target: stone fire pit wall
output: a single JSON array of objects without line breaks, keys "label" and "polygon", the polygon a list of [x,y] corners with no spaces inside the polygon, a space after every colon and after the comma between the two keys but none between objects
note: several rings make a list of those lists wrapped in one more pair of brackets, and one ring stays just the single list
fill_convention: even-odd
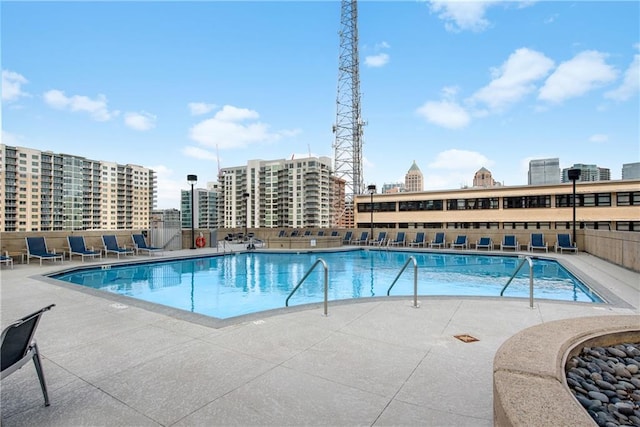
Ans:
[{"label": "stone fire pit wall", "polygon": [[498,350],[494,359],[493,382],[494,426],[524,426],[565,425],[598,426],[595,422],[571,394],[565,379],[565,365],[567,360],[581,351],[584,346],[607,346],[627,342],[638,342],[640,338],[640,316],[603,316],[576,318],[549,322],[526,329],[507,340]]}]

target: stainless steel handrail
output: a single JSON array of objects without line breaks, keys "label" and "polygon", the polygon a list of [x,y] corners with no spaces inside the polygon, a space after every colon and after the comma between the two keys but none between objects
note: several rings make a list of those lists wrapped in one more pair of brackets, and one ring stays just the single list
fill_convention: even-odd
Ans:
[{"label": "stainless steel handrail", "polygon": [[288,308],[288,302],[291,297],[298,289],[313,270],[319,263],[323,263],[324,273],[324,315],[326,316],[328,313],[328,267],[326,262],[322,258],[318,258],[312,266],[294,288],[286,299],[285,304]]},{"label": "stainless steel handrail", "polygon": [[530,306],[532,309],[534,305],[533,300],[533,262],[531,256],[525,256],[522,260],[501,291],[500,296],[503,296],[503,294],[506,289],[515,277],[524,264],[527,260],[529,264],[529,286],[530,290],[529,294]]},{"label": "stainless steel handrail", "polygon": [[414,307],[418,309],[417,296],[417,262],[414,256],[410,256],[405,263],[388,289],[387,296],[389,296],[391,290],[395,284],[410,262],[413,261],[414,269]]}]

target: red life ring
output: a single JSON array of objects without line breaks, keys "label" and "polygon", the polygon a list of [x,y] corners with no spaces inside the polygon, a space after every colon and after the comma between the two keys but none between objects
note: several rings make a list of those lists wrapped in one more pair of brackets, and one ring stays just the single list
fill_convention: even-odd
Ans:
[{"label": "red life ring", "polygon": [[205,246],[206,242],[205,238],[201,235],[197,237],[195,243],[198,248],[201,248]]}]

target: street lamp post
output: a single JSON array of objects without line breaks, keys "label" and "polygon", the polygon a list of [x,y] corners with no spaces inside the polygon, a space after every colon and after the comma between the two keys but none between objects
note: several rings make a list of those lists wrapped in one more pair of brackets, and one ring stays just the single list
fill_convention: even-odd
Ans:
[{"label": "street lamp post", "polygon": [[248,192],[244,192],[246,193],[243,193],[245,215],[244,228],[244,241],[248,240],[248,199],[250,195]]},{"label": "street lamp post", "polygon": [[195,226],[194,197],[194,185],[197,181],[197,175],[190,174],[186,177],[191,186],[191,249],[195,249],[195,239],[194,234]]},{"label": "street lamp post", "polygon": [[373,196],[376,191],[376,185],[374,184],[370,184],[372,185],[368,185],[367,189],[370,194],[370,239],[374,239],[374,233],[373,229],[374,225],[373,220],[373,210],[374,212],[373,203]]},{"label": "street lamp post", "polygon": [[581,174],[581,169],[568,169],[568,177],[573,183],[573,195],[572,199],[573,215],[573,243],[577,248],[576,233],[576,180],[578,180]]}]

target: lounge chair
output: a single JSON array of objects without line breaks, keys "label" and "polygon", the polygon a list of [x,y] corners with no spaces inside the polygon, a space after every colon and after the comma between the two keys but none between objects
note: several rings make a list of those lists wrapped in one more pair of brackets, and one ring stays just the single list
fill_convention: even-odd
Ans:
[{"label": "lounge chair", "polygon": [[405,232],[398,232],[395,239],[393,240],[389,240],[388,244],[391,246],[405,246],[406,240],[405,236]]},{"label": "lounge chair", "polygon": [[56,305],[52,304],[39,310],[12,323],[3,330],[0,339],[0,361],[1,367],[0,379],[3,379],[21,368],[30,361],[33,360],[44,398],[45,406],[49,406],[50,404],[39,351],[34,336],[41,317],[44,312],[49,310]]},{"label": "lounge chair", "polygon": [[304,233],[302,237],[308,237],[312,235],[312,231],[311,230],[308,230],[304,231]]},{"label": "lounge chair", "polygon": [[351,244],[353,232],[352,231],[348,231],[345,234],[344,238],[343,236],[343,244]]},{"label": "lounge chair", "polygon": [[500,250],[509,249],[518,250],[519,248],[518,242],[515,235],[503,235],[503,240],[500,245]]},{"label": "lounge chair", "polygon": [[378,237],[374,240],[369,241],[369,245],[382,246],[383,246],[386,241],[386,235],[387,235],[386,231],[382,231],[378,233]]},{"label": "lounge chair", "polygon": [[339,237],[339,232],[336,230],[332,230],[330,236],[333,237]]},{"label": "lounge chair", "polygon": [[435,236],[434,237],[433,241],[430,242],[429,245],[430,248],[436,247],[440,247],[441,248],[445,246],[445,233],[443,232],[437,232]]},{"label": "lounge chair", "polygon": [[317,234],[318,237],[323,237],[325,233],[324,230],[319,230]]},{"label": "lounge chair", "polygon": [[67,236],[68,245],[69,249],[69,258],[71,261],[73,255],[80,255],[83,263],[85,257],[93,258],[97,257],[102,258],[102,251],[95,251],[92,247],[91,250],[86,248],[85,241],[83,236]]},{"label": "lounge chair", "polygon": [[570,235],[566,233],[557,233],[557,240],[555,246],[555,252],[558,252],[559,249],[561,253],[564,251],[571,251],[577,253],[578,249],[576,245],[572,243]]},{"label": "lounge chair", "polygon": [[143,234],[132,234],[132,239],[134,244],[134,248],[137,255],[140,251],[145,252],[145,250],[150,257],[152,253],[161,252],[164,250],[159,247],[148,246],[145,239]]},{"label": "lounge chair", "polygon": [[11,267],[12,270],[14,265],[13,262],[13,258],[9,256],[8,252],[6,251],[5,250],[5,254],[0,254],[0,264],[4,264]]},{"label": "lounge chair", "polygon": [[122,254],[126,256],[127,254],[132,255],[134,254],[134,250],[119,246],[115,235],[103,235],[102,238],[104,246],[105,253],[105,257],[107,257],[109,253],[115,253],[119,259],[120,255]]},{"label": "lounge chair", "polygon": [[415,237],[413,241],[409,242],[409,246],[414,247],[424,247],[425,243],[425,233],[423,232],[418,232]]},{"label": "lounge chair", "polygon": [[530,242],[528,246],[528,250],[531,251],[538,249],[539,250],[543,250],[548,253],[548,247],[547,243],[544,239],[544,235],[541,233],[531,233],[531,237]]},{"label": "lounge chair", "polygon": [[293,230],[290,236],[291,237],[298,237],[299,235],[299,230],[295,229],[296,230]]},{"label": "lounge chair", "polygon": [[467,249],[467,236],[465,235],[458,235],[455,241],[451,242],[450,247],[451,248],[455,249],[456,248]]},{"label": "lounge chair", "polygon": [[491,238],[489,237],[481,237],[476,243],[476,249],[480,249],[484,248],[488,250],[493,250],[493,243]]},{"label": "lounge chair", "polygon": [[36,258],[40,260],[40,265],[42,265],[42,260],[45,259],[55,262],[58,258],[62,263],[64,258],[64,254],[58,254],[54,251],[50,252],[47,248],[46,242],[44,237],[26,237],[27,255],[27,263],[28,265],[31,258]]},{"label": "lounge chair", "polygon": [[358,245],[363,244],[367,244],[368,242],[369,232],[367,231],[362,231],[360,237],[358,240],[352,241],[353,244],[357,244]]},{"label": "lounge chair", "polygon": [[277,237],[280,238],[287,237],[287,235],[286,230],[280,230]]}]

